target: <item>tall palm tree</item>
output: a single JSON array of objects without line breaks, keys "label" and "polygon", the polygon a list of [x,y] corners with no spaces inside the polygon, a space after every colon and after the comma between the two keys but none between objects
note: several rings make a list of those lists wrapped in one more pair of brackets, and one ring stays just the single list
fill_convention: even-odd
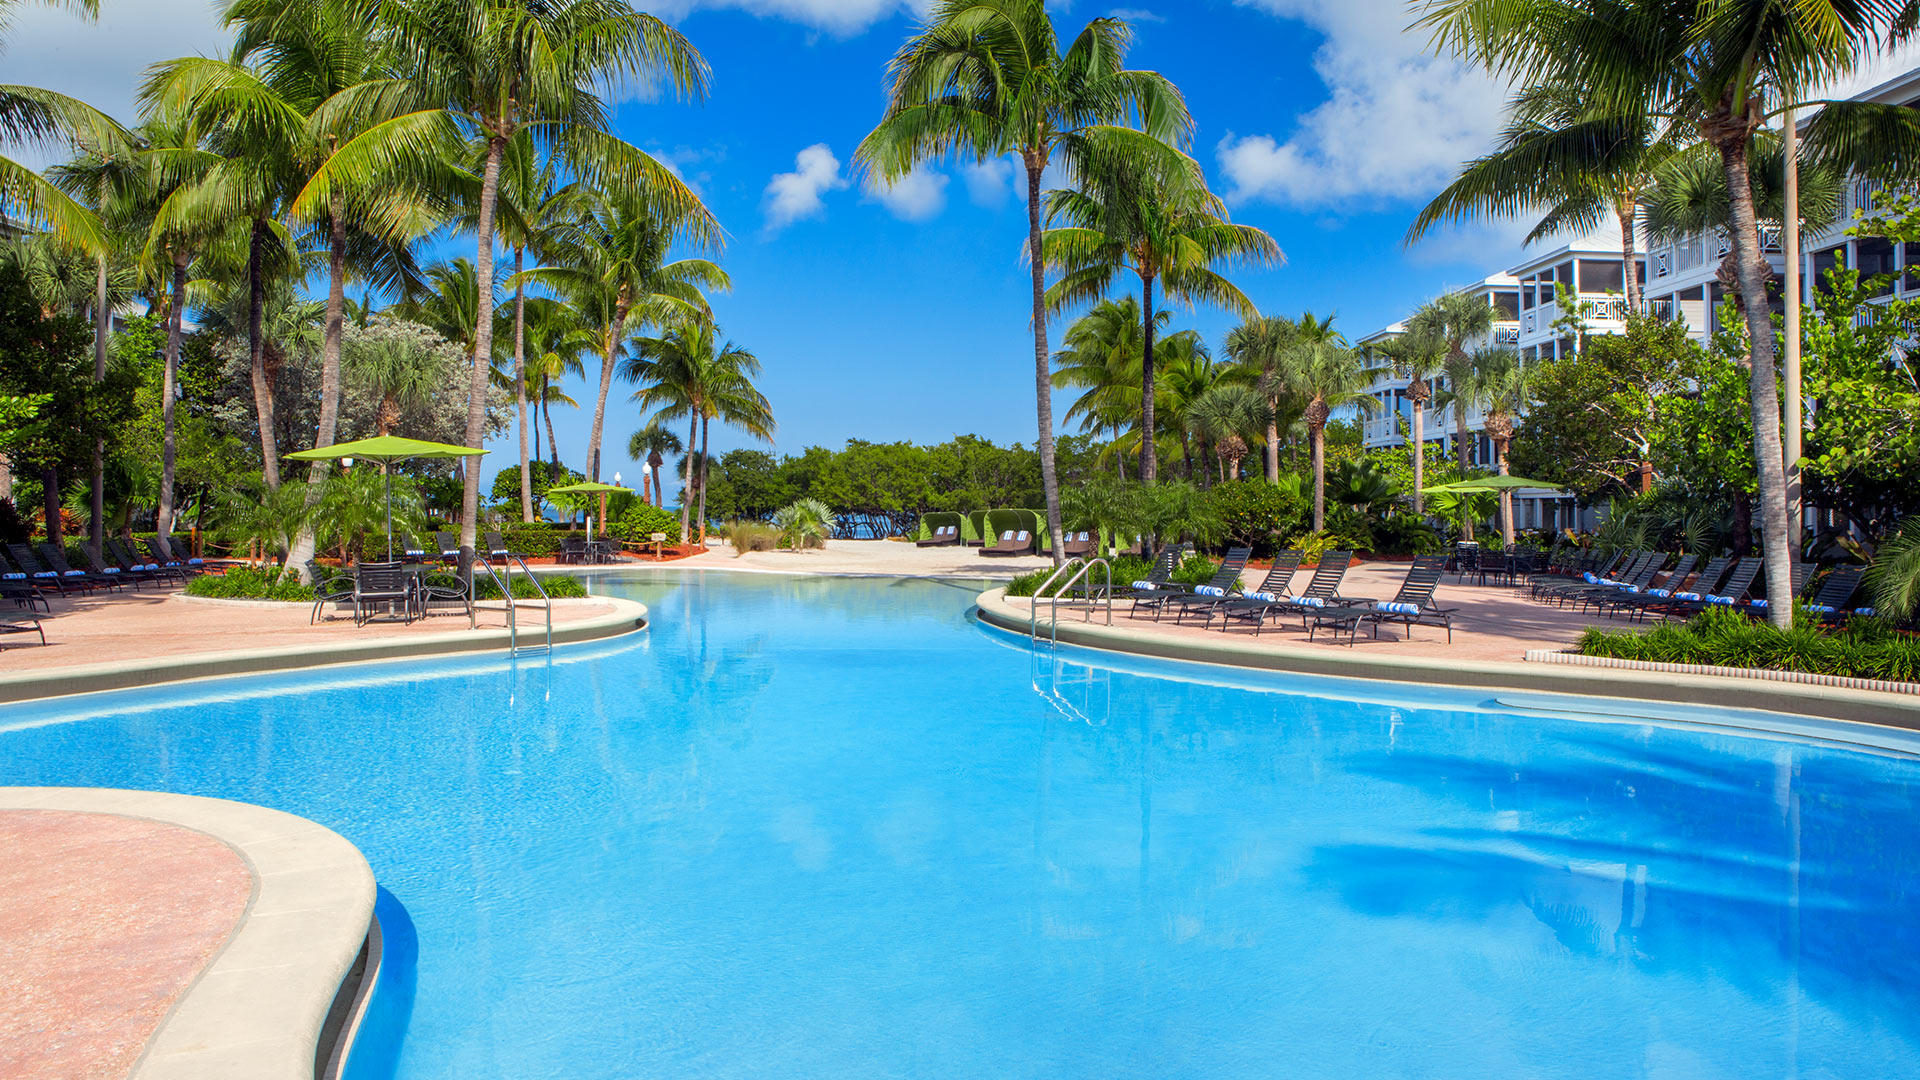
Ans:
[{"label": "tall palm tree", "polygon": [[[856,150],[856,162],[880,181],[897,180],[925,163],[956,153],[980,161],[1016,155],[1025,171],[1037,427],[1043,491],[1055,560],[1062,559],[1059,489],[1055,455],[1045,262],[1036,256],[1042,249],[1042,176],[1058,160],[1071,173],[1085,161],[1090,138],[1102,133],[1140,154],[1152,153],[1139,138],[1182,147],[1194,127],[1181,93],[1161,74],[1124,68],[1132,28],[1122,19],[1102,18],[1091,21],[1063,50],[1045,0],[939,0],[918,32],[898,50],[889,65],[889,98],[883,118]],[[1127,134],[1112,126],[1138,119],[1145,136]]]},{"label": "tall palm tree", "polygon": [[[661,162],[611,134],[611,111],[598,92],[632,82],[647,88],[663,82],[681,96],[704,97],[710,74],[705,61],[683,35],[659,18],[636,11],[626,0],[393,0],[380,6],[382,23],[424,99],[432,105],[374,126],[339,148],[301,196],[302,202],[325,198],[334,183],[395,175],[415,179],[434,172],[470,137],[484,143],[475,224],[477,276],[490,282],[494,275],[495,218],[502,166],[510,143],[524,131],[555,151],[571,174],[594,187],[623,192],[668,219],[682,221],[691,238],[717,239],[719,227],[691,190]],[[484,290],[475,316],[473,362],[467,405],[466,444],[478,448],[483,444],[494,330],[494,296]],[[463,545],[472,545],[479,520],[479,469],[468,469],[464,478],[460,533]]]},{"label": "tall palm tree", "polygon": [[[1482,350],[1477,354],[1473,382],[1473,395],[1486,409],[1485,431],[1493,445],[1498,476],[1510,475],[1507,457],[1516,428],[1515,418],[1532,403],[1532,370],[1523,366],[1514,349],[1499,348]],[[1502,489],[1499,493],[1503,545],[1510,549],[1514,543],[1512,491]]]},{"label": "tall palm tree", "polygon": [[1424,514],[1425,406],[1433,397],[1433,381],[1443,369],[1448,353],[1445,341],[1432,333],[1430,328],[1411,328],[1371,347],[1392,365],[1397,374],[1410,380],[1404,395],[1412,406],[1410,447],[1414,475],[1412,499],[1415,514]]},{"label": "tall palm tree", "polygon": [[[41,147],[57,147],[71,140],[110,155],[130,148],[130,135],[111,118],[74,98],[37,88],[19,85],[0,85],[0,146],[26,145]],[[0,154],[0,223],[14,218],[25,224],[42,226],[82,252],[96,256],[113,246],[107,228],[85,203],[33,169]],[[98,13],[98,0],[40,0],[38,6],[65,8],[92,20]],[[13,10],[34,0],[0,0],[0,45],[4,45]]]},{"label": "tall palm tree", "polygon": [[543,418],[549,446],[549,464],[557,472],[560,462],[551,414],[553,404],[576,408],[579,404],[559,389],[562,379],[584,376],[583,356],[594,347],[595,337],[592,329],[585,324],[580,313],[562,300],[549,297],[530,297],[525,302],[524,332],[526,336],[524,370],[529,396],[536,412]]},{"label": "tall palm tree", "polygon": [[[1782,6],[1761,0],[1703,4],[1682,0],[1430,0],[1421,20],[1439,43],[1500,74],[1582,87],[1599,108],[1616,115],[1644,114],[1696,132],[1719,153],[1729,195],[1729,230],[1739,302],[1745,311],[1750,352],[1750,394],[1763,546],[1769,596],[1790,596],[1792,560],[1775,344],[1768,290],[1772,273],[1762,250],[1750,173],[1752,140],[1774,111],[1808,106],[1807,93],[1856,71],[1890,34],[1912,30],[1898,21],[1911,3],[1811,0]],[[1884,111],[1828,101],[1818,122],[1842,127],[1852,119],[1882,120]],[[1776,627],[1789,627],[1792,607],[1781,602],[1768,611]]]},{"label": "tall palm tree", "polygon": [[[689,455],[688,494],[699,488],[699,542],[705,543],[705,513],[710,426],[714,418],[771,443],[775,426],[770,405],[751,380],[762,368],[756,355],[720,338],[717,326],[704,318],[678,321],[659,336],[636,339],[622,372],[629,381],[639,385],[632,398],[644,408],[656,411],[655,421],[686,418],[690,423],[687,448],[699,447],[697,454]],[[682,542],[692,538],[691,497],[682,499]]]},{"label": "tall palm tree", "polygon": [[628,447],[629,457],[644,464],[651,474],[654,505],[664,507],[664,499],[661,484],[660,470],[665,461],[666,455],[685,453],[685,445],[674,432],[664,426],[651,422],[630,436]]},{"label": "tall palm tree", "polygon": [[[1494,310],[1485,298],[1454,291],[1422,305],[1407,321],[1407,333],[1418,337],[1435,339],[1445,347],[1439,370],[1451,380],[1454,375],[1464,375],[1472,371],[1470,348],[1491,331],[1495,319]],[[1457,406],[1454,410],[1455,432],[1454,459],[1462,469],[1466,465],[1469,434],[1465,409]],[[1414,389],[1410,385],[1408,395],[1419,410],[1425,398],[1416,399]]]},{"label": "tall palm tree", "polygon": [[1210,444],[1219,462],[1219,479],[1224,482],[1238,478],[1239,463],[1260,440],[1260,431],[1271,419],[1264,396],[1256,387],[1245,383],[1223,381],[1204,392],[1186,411],[1186,425],[1206,444]]},{"label": "tall palm tree", "polygon": [[[1273,263],[1283,258],[1277,244],[1260,228],[1231,223],[1219,198],[1206,190],[1197,168],[1168,168],[1154,158],[1113,153],[1101,144],[1080,172],[1080,189],[1049,192],[1047,198],[1048,216],[1068,223],[1045,232],[1042,249],[1045,263],[1062,271],[1062,278],[1045,293],[1049,311],[1055,313],[1107,294],[1120,272],[1129,270],[1140,280],[1143,315],[1141,429],[1154,430],[1154,290],[1157,282],[1168,298],[1192,305],[1205,301],[1250,319],[1259,315],[1252,301],[1214,267],[1230,262]],[[1151,484],[1158,475],[1151,442],[1143,443],[1141,477]]]},{"label": "tall palm tree", "polygon": [[703,258],[667,259],[674,242],[685,230],[685,221],[664,218],[639,201],[595,190],[581,200],[584,205],[581,222],[556,233],[549,245],[559,264],[535,268],[525,274],[565,294],[579,311],[593,319],[602,365],[589,439],[586,475],[598,481],[607,400],[624,343],[638,326],[712,317],[704,290],[729,290],[731,279],[717,264]]},{"label": "tall palm tree", "polygon": [[[1063,348],[1055,354],[1053,384],[1057,388],[1075,387],[1086,390],[1068,409],[1066,420],[1080,419],[1083,432],[1112,431],[1114,438],[1108,449],[1114,453],[1119,478],[1126,479],[1124,455],[1117,451],[1125,429],[1139,422],[1140,408],[1143,319],[1138,301],[1130,295],[1117,300],[1101,301],[1068,328],[1063,338]],[[1171,320],[1171,312],[1162,310],[1156,320],[1163,325]]]},{"label": "tall palm tree", "polygon": [[1406,235],[1410,245],[1441,222],[1480,215],[1510,219],[1543,206],[1548,209],[1524,241],[1529,244],[1564,230],[1590,231],[1611,214],[1620,229],[1625,300],[1630,311],[1642,312],[1642,290],[1637,265],[1637,218],[1658,169],[1684,147],[1683,131],[1663,119],[1635,111],[1612,114],[1575,86],[1545,81],[1521,89],[1510,105],[1508,123],[1494,151],[1465,165],[1460,176],[1423,208]]},{"label": "tall palm tree", "polygon": [[1265,398],[1267,415],[1265,467],[1268,482],[1279,483],[1280,430],[1279,425],[1281,399],[1288,391],[1283,381],[1285,352],[1297,341],[1298,329],[1292,320],[1275,316],[1258,316],[1244,321],[1229,333],[1224,343],[1224,352],[1233,360],[1257,375],[1259,388]]},{"label": "tall palm tree", "polygon": [[1308,428],[1313,478],[1313,531],[1319,532],[1325,529],[1325,454],[1324,431],[1334,410],[1349,406],[1364,410],[1373,408],[1378,402],[1370,395],[1371,377],[1365,370],[1359,351],[1347,346],[1342,340],[1301,340],[1287,353],[1286,382],[1305,401],[1304,420]]}]

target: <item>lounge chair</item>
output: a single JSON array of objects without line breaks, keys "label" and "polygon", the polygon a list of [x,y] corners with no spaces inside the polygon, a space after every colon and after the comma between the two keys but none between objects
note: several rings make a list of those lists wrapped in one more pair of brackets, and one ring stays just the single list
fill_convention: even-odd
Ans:
[{"label": "lounge chair", "polygon": [[460,556],[461,546],[451,532],[445,531],[435,531],[434,538],[439,550],[439,557],[442,563],[456,564]]},{"label": "lounge chair", "polygon": [[[1803,561],[1795,561],[1790,568],[1790,584],[1791,596],[1797,601],[1809,600],[1808,591],[1812,584],[1817,566]],[[1765,619],[1770,609],[1770,596],[1756,599],[1749,597],[1744,605],[1739,605],[1743,612],[1756,619]]]},{"label": "lounge chair", "polygon": [[160,583],[162,575],[158,568],[149,570],[142,566],[132,565],[121,562],[112,552],[107,544],[103,541],[100,554],[97,558],[90,550],[82,549],[91,571],[98,575],[107,576],[131,585],[137,592],[142,582]]},{"label": "lounge chair", "polygon": [[205,560],[198,557],[181,558],[164,556],[156,540],[142,541],[152,557],[152,561],[159,566],[176,571],[184,578],[197,576],[205,572]]},{"label": "lounge chair", "polygon": [[1603,593],[1619,589],[1625,585],[1649,580],[1664,557],[1656,552],[1643,551],[1634,553],[1626,564],[1609,573],[1586,572],[1578,579],[1557,584],[1536,594],[1536,599],[1562,606],[1572,602],[1581,602],[1596,592]]},{"label": "lounge chair", "polygon": [[1216,611],[1227,604],[1236,602],[1242,598],[1276,599],[1291,596],[1290,583],[1303,558],[1301,551],[1290,549],[1276,553],[1273,563],[1257,587],[1239,596],[1230,595],[1210,598],[1211,603],[1192,602],[1203,598],[1191,597],[1177,603],[1176,624],[1183,622],[1185,614],[1196,610],[1205,614],[1203,625],[1210,625]]},{"label": "lounge chair", "polygon": [[413,579],[400,562],[372,563],[362,562],[356,568],[354,579],[353,602],[356,625],[363,625],[375,616],[380,605],[387,605],[390,613],[397,604],[408,624],[414,619],[417,595],[413,585]]},{"label": "lounge chair", "polygon": [[28,573],[13,566],[4,556],[0,554],[0,603],[9,603],[25,608],[30,612],[37,605],[41,610],[51,613],[50,604],[43,591],[32,584]]},{"label": "lounge chair", "polygon": [[1299,614],[1304,617],[1330,606],[1340,606],[1338,589],[1352,563],[1352,552],[1336,550],[1323,553],[1305,590],[1295,596],[1273,596],[1256,597],[1250,594],[1221,606],[1218,610],[1223,619],[1222,632],[1235,622],[1253,623],[1256,637],[1262,632],[1268,617],[1276,615]]},{"label": "lounge chair", "polygon": [[485,539],[488,546],[488,562],[497,561],[504,563],[515,554],[510,549],[499,531],[490,531],[485,534]]},{"label": "lounge chair", "polygon": [[474,572],[474,554],[471,549],[462,548],[456,555],[455,586],[447,586],[422,583],[418,593],[419,612],[422,618],[429,616],[435,605],[456,607],[459,612],[468,616],[471,622],[474,616],[472,576]]},{"label": "lounge chair", "polygon": [[1708,590],[1718,585],[1734,561],[1730,556],[1716,556],[1694,575],[1678,566],[1658,586],[1645,589],[1640,592],[1620,597],[1613,602],[1612,612],[1627,612],[1635,619],[1643,618],[1651,609],[1672,599],[1675,595],[1691,586],[1699,590]]},{"label": "lounge chair", "polygon": [[1136,602],[1135,611],[1143,605],[1153,610],[1156,623],[1168,609],[1181,609],[1192,603],[1210,607],[1219,599],[1227,597],[1235,587],[1251,555],[1251,547],[1237,547],[1228,551],[1209,582],[1189,590],[1183,586],[1170,584],[1161,591],[1162,595],[1151,595]]},{"label": "lounge chair", "polygon": [[430,556],[428,545],[403,530],[396,530],[394,534],[395,545],[402,560],[418,562],[428,560]]},{"label": "lounge chair", "polygon": [[[1806,603],[1807,610],[1822,624],[1837,624],[1849,616],[1848,607],[1864,578],[1862,568],[1844,565],[1833,570],[1822,581],[1819,588]],[[1871,616],[1873,609],[1851,612]]]},{"label": "lounge chair", "polygon": [[918,541],[917,546],[923,548],[959,545],[961,539],[959,526],[953,525],[943,525],[932,530],[928,539]]},{"label": "lounge chair", "polygon": [[324,606],[328,604],[351,609],[355,591],[353,575],[326,566],[311,558],[306,564],[316,598],[310,616],[310,626],[318,623]]},{"label": "lounge chair", "polygon": [[61,593],[74,592],[90,592],[99,586],[81,572],[75,571],[65,575],[42,564],[41,560],[24,544],[7,544],[6,548],[14,563],[27,574],[31,584],[40,589],[52,589]]},{"label": "lounge chair", "polygon": [[981,554],[992,556],[1013,556],[1033,553],[1034,539],[1032,532],[1028,530],[1005,530],[994,544],[982,548]]},{"label": "lounge chair", "polygon": [[1610,559],[1596,559],[1591,556],[1583,557],[1567,577],[1553,580],[1535,580],[1530,589],[1530,598],[1544,601],[1561,590],[1576,589],[1595,583],[1599,580],[1617,578],[1646,553],[1638,551],[1622,551]]},{"label": "lounge chair", "polygon": [[1653,587],[1655,577],[1666,583],[1678,584],[1689,576],[1698,560],[1697,555],[1685,554],[1673,568],[1662,573],[1657,569],[1646,573],[1646,581],[1633,581],[1626,583],[1620,588],[1604,592],[1590,593],[1582,602],[1584,610],[1590,609],[1611,615],[1615,611],[1631,608],[1633,598]]},{"label": "lounge chair", "polygon": [[94,587],[115,590],[127,587],[129,581],[117,575],[75,569],[67,561],[62,550],[57,546],[50,543],[41,543],[37,547],[43,563],[60,575],[63,580],[80,579],[92,582]]},{"label": "lounge chair", "polygon": [[1409,637],[1415,623],[1444,625],[1451,644],[1451,618],[1459,609],[1438,607],[1433,599],[1444,568],[1444,557],[1428,556],[1415,559],[1393,600],[1371,604],[1326,608],[1308,616],[1310,641],[1322,625],[1334,626],[1336,635],[1343,626],[1348,630],[1350,648],[1356,641],[1359,627],[1363,622],[1372,624],[1374,637],[1378,639],[1380,623],[1392,621],[1404,623]]},{"label": "lounge chair", "polygon": [[1153,599],[1165,593],[1181,591],[1170,583],[1171,575],[1185,557],[1188,545],[1168,545],[1155,557],[1147,578],[1133,581],[1124,591],[1116,590],[1114,600],[1131,600],[1135,610],[1143,599]]},{"label": "lounge chair", "polygon": [[172,581],[184,584],[189,576],[184,567],[165,565],[151,558],[143,558],[121,541],[109,539],[103,543],[107,554],[125,570],[143,574],[158,582]]},{"label": "lounge chair", "polygon": [[1089,531],[1082,531],[1075,533],[1064,533],[1062,553],[1064,557],[1068,558],[1089,556],[1094,552],[1097,542]]},{"label": "lounge chair", "polygon": [[1669,618],[1688,618],[1710,606],[1737,608],[1744,607],[1753,583],[1763,567],[1763,559],[1750,555],[1737,561],[1722,584],[1713,591],[1694,590],[1677,593],[1665,602],[1656,606],[1649,606],[1648,611]]},{"label": "lounge chair", "polygon": [[31,634],[38,636],[40,645],[46,645],[46,640],[39,616],[29,606],[5,612],[0,614],[0,635]]}]

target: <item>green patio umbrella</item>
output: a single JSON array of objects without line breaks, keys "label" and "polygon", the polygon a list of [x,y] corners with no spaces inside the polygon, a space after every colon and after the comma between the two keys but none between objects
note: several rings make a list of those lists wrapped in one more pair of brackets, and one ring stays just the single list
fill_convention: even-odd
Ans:
[{"label": "green patio umbrella", "polygon": [[1511,490],[1526,488],[1564,491],[1561,485],[1516,476],[1496,475],[1457,483],[1446,488],[1450,490],[1473,490],[1488,491]]},{"label": "green patio umbrella", "polygon": [[488,451],[462,446],[386,435],[302,451],[286,455],[291,460],[349,460],[357,459],[378,462],[385,466],[387,554],[388,562],[393,558],[391,506],[391,465],[398,461],[418,459],[444,459],[482,456]]},{"label": "green patio umbrella", "polygon": [[[588,495],[597,494],[601,497],[599,505],[604,530],[606,495],[621,492],[631,494],[632,490],[624,487],[597,482],[583,482],[569,485],[547,489],[546,494]],[[592,519],[589,515],[588,524],[588,540],[592,539]]]}]

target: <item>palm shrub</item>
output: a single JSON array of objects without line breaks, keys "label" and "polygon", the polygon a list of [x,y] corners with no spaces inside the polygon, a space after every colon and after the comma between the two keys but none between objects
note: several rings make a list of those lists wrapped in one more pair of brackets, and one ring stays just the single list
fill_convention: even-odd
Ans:
[{"label": "palm shrub", "polygon": [[190,596],[227,599],[253,599],[292,602],[310,602],[315,598],[314,589],[301,583],[297,573],[271,568],[243,567],[231,568],[223,574],[197,576],[187,583],[184,592]]},{"label": "palm shrub", "polygon": [[1920,607],[1920,518],[1908,518],[1900,527],[1896,534],[1881,546],[1867,574],[1867,583],[1873,597],[1875,609],[1881,617],[1900,623],[1910,619]]},{"label": "palm shrub", "polygon": [[1589,629],[1577,647],[1582,655],[1648,662],[1791,671],[1847,677],[1909,682],[1920,681],[1920,639],[1894,631],[1883,619],[1856,618],[1837,631],[1824,630],[1802,609],[1795,609],[1789,629],[1752,621],[1734,610],[1711,607],[1684,624],[1667,624],[1643,633]]},{"label": "palm shrub", "polygon": [[[1131,582],[1146,579],[1151,570],[1149,562],[1144,558],[1123,555],[1111,560],[1112,580],[1116,588],[1124,588]],[[1046,578],[1055,572],[1051,568],[1045,568],[1015,578],[1007,585],[1007,595],[1014,597],[1034,595]],[[1053,588],[1057,589],[1066,585],[1066,578],[1055,581]]]},{"label": "palm shrub", "polygon": [[781,541],[786,547],[794,549],[815,549],[824,547],[832,531],[832,513],[824,503],[812,498],[801,498],[777,512],[774,518],[774,525],[779,531]]}]

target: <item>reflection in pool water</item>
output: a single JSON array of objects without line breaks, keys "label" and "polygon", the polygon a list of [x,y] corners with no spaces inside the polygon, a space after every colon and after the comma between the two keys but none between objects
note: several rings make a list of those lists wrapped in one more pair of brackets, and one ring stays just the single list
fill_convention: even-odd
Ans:
[{"label": "reflection in pool water", "polygon": [[603,579],[654,608],[655,629],[632,642],[561,650],[552,662],[478,658],[238,680],[0,710],[0,782],[144,786],[255,801],[312,817],[357,842],[375,867],[394,950],[377,1017],[350,1065],[355,1077],[1192,1077],[1883,1077],[1920,1075],[1920,759],[1905,753],[1652,723],[1599,723],[1499,706],[1483,694],[1259,675],[1031,650],[968,619],[971,583],[832,581],[704,573]]}]

